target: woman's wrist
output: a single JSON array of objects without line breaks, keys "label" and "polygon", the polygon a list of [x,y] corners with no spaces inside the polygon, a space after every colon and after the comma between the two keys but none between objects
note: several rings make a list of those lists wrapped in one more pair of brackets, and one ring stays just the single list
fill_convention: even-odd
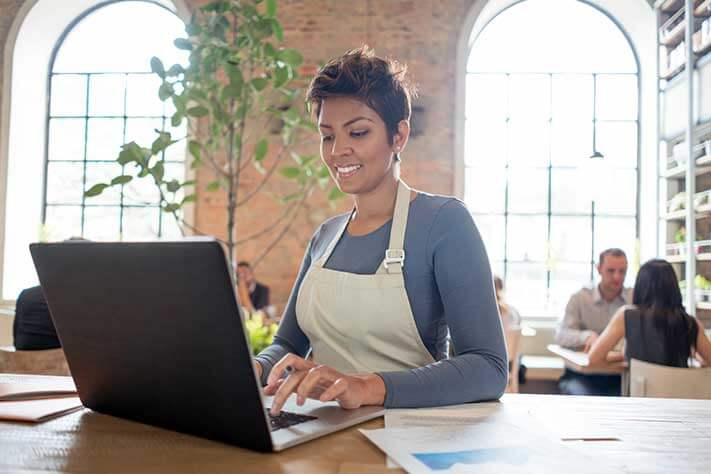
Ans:
[{"label": "woman's wrist", "polygon": [[364,399],[362,405],[375,405],[380,406],[384,405],[386,394],[386,389],[384,381],[378,374],[363,374],[356,377],[363,382],[364,388]]}]

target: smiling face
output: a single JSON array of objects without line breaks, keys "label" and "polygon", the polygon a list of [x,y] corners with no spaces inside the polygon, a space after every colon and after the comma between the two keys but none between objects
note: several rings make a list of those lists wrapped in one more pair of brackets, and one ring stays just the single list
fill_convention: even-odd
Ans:
[{"label": "smiling face", "polygon": [[[397,168],[393,154],[401,151],[406,139],[407,131],[397,133],[390,144],[385,123],[375,111],[362,102],[348,97],[330,97],[323,100],[318,121],[321,138],[321,156],[338,186],[343,192],[354,195],[371,193],[386,182],[388,177],[397,179]],[[407,123],[402,121],[400,129],[407,128]]]}]

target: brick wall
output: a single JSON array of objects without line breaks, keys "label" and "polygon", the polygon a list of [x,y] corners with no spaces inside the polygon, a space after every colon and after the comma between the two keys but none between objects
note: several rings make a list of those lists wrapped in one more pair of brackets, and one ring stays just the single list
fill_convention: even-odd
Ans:
[{"label": "brick wall", "polygon": [[[403,155],[403,177],[414,187],[434,193],[450,194],[454,192],[454,83],[456,47],[461,22],[474,0],[280,0],[278,16],[283,25],[286,44],[301,51],[307,65],[314,66],[351,48],[367,43],[381,55],[390,55],[407,64],[412,78],[419,85],[420,97],[415,103],[424,107],[423,134],[411,140]],[[351,202],[342,201],[337,208],[331,208],[321,193],[313,196],[296,220],[293,229],[256,269],[257,277],[272,288],[273,301],[281,307],[287,299],[307,243],[312,233],[322,220],[349,207]],[[223,195],[201,191],[196,207],[196,224],[200,228],[223,238],[226,220]],[[265,216],[278,216],[284,207],[268,196],[268,191],[237,212],[238,232],[243,235],[260,228]],[[12,21],[23,2],[19,0],[0,0],[0,44],[4,45]],[[240,248],[240,258],[249,260],[260,252],[256,243],[248,243]],[[202,184],[212,179],[208,172],[200,172],[198,178]],[[316,142],[304,148],[311,153],[318,153]],[[250,173],[245,184],[256,182],[256,175]],[[273,189],[285,184],[275,179],[271,185]],[[192,0],[190,4],[197,5],[205,2]],[[4,79],[0,70],[0,88]]]}]

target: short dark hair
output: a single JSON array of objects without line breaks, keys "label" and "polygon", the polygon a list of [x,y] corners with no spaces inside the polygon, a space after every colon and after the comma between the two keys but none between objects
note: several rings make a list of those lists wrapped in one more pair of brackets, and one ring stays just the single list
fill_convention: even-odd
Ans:
[{"label": "short dark hair", "polygon": [[601,265],[603,264],[605,257],[609,256],[618,257],[622,257],[627,258],[625,253],[622,249],[618,248],[608,248],[600,253],[599,258],[598,264]]},{"label": "short dark hair", "polygon": [[392,145],[394,135],[398,133],[398,125],[403,120],[409,120],[411,115],[411,98],[417,94],[415,88],[406,78],[407,67],[392,59],[375,56],[373,49],[364,45],[330,61],[320,68],[313,79],[307,93],[307,102],[315,107],[315,115],[319,117],[324,99],[331,97],[351,97],[361,101],[375,111],[385,123],[388,134],[388,143]]}]

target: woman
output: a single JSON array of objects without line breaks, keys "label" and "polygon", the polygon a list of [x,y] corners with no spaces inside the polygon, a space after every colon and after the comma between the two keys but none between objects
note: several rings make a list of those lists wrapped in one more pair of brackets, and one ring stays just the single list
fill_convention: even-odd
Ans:
[{"label": "woman", "polygon": [[496,298],[500,316],[501,316],[502,324],[505,332],[511,330],[515,330],[520,328],[521,320],[521,316],[517,309],[510,305],[505,301],[503,280],[498,276],[494,276],[494,285]]},{"label": "woman", "polygon": [[615,314],[606,328],[593,345],[589,354],[589,362],[593,364],[616,359],[610,352],[622,338],[626,339],[624,357],[662,365],[677,367],[688,367],[688,359],[698,354],[706,365],[711,361],[711,343],[707,337],[700,322],[686,313],[684,309],[676,275],[671,265],[665,260],[655,259],[647,262],[640,269],[635,282],[633,294],[633,305],[621,307]]},{"label": "woman", "polygon": [[[400,157],[409,137],[410,93],[404,71],[397,63],[376,57],[366,46],[327,63],[314,77],[307,96],[316,114],[321,137],[321,155],[338,187],[354,198],[354,211],[325,221],[312,237],[273,344],[256,357],[256,370],[266,384],[265,393],[273,395],[272,414],[277,414],[290,394],[296,392],[298,405],[306,399],[337,400],[344,409],[365,405],[383,405],[387,407],[419,407],[495,399],[506,389],[507,360],[486,251],[469,213],[459,200],[413,191],[400,178]],[[458,355],[447,360],[447,329]]]}]

